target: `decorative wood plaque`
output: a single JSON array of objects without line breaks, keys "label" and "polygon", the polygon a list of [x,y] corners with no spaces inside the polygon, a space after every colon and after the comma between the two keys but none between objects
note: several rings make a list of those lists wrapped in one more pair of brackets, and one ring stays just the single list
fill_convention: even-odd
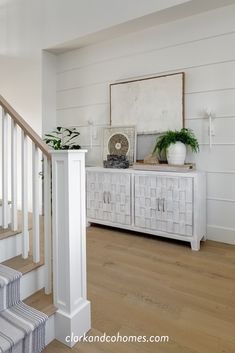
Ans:
[{"label": "decorative wood plaque", "polygon": [[104,135],[103,156],[103,160],[106,161],[107,159],[107,155],[111,155],[126,156],[131,166],[135,162],[136,140],[136,132],[135,127],[129,127],[113,127],[104,129]]}]

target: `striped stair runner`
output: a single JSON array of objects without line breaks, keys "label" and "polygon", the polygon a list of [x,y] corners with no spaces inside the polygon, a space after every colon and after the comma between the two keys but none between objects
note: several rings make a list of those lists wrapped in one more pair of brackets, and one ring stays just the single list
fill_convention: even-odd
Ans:
[{"label": "striped stair runner", "polygon": [[33,308],[32,308],[20,301],[20,279],[22,275],[21,273],[10,268],[0,264],[0,353],[40,353],[45,347],[45,325],[48,318],[46,315]]}]

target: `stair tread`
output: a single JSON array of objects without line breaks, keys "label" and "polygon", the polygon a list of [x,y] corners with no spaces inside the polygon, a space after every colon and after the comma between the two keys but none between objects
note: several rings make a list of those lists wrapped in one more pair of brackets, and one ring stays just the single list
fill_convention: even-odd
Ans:
[{"label": "stair tread", "polygon": [[2,263],[2,264],[18,271],[22,273],[23,274],[25,274],[36,269],[37,268],[42,266],[43,264],[44,266],[44,260],[42,257],[39,263],[35,263],[34,264],[32,255],[30,255],[27,259],[23,259],[21,255],[19,255],[3,262]]},{"label": "stair tread", "polygon": [[[41,266],[44,265],[44,239],[43,222],[43,218],[44,217],[40,216],[40,250],[41,258],[39,263],[34,263],[32,254],[33,250],[33,236],[31,228],[32,228],[32,215],[33,214],[29,213],[29,243],[30,247],[29,252],[29,256],[27,259],[23,259],[21,255],[16,256],[5,261],[1,263],[7,266],[20,272],[23,274],[25,274],[36,269]],[[20,216],[19,218],[19,227],[21,227],[21,218]],[[20,213],[19,211],[19,217]],[[1,236],[0,239],[1,241]]]},{"label": "stair tread", "polygon": [[[16,235],[22,233],[22,226],[21,222],[22,216],[22,212],[20,211],[18,211],[18,220],[19,224],[18,225],[18,229],[15,231],[11,230],[11,228],[9,227],[5,229],[1,227],[0,228],[0,240]],[[32,230],[32,213],[29,213],[29,219],[28,217],[29,225],[29,231]]]},{"label": "stair tread", "polygon": [[0,240],[16,235],[21,233],[22,232],[19,228],[17,231],[13,231],[9,228],[6,229],[0,228]]},{"label": "stair tread", "polygon": [[44,313],[48,316],[50,316],[54,314],[57,310],[53,303],[53,299],[52,294],[48,295],[45,294],[44,289],[42,289],[32,295],[26,299],[25,298],[24,303]]}]

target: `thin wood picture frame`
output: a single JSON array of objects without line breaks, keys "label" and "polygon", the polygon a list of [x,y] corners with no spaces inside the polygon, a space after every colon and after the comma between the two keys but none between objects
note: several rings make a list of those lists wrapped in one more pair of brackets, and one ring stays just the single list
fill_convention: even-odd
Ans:
[{"label": "thin wood picture frame", "polygon": [[135,125],[137,129],[137,134],[149,134],[160,133],[170,129],[175,130],[179,130],[185,126],[185,102],[184,98],[185,82],[185,72],[177,72],[168,74],[156,76],[151,76],[143,78],[126,80],[112,83],[109,86],[110,118],[110,126],[123,125]]}]

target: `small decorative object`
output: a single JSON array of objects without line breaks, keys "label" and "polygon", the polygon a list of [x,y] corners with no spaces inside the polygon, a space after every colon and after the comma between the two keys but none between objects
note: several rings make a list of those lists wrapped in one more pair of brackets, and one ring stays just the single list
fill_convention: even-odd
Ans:
[{"label": "small decorative object", "polygon": [[76,143],[76,139],[81,134],[75,129],[77,128],[71,128],[71,129],[63,127],[57,127],[56,130],[55,130],[48,134],[45,134],[45,138],[44,141],[51,147],[56,150],[72,150],[79,149],[82,147]]},{"label": "small decorative object", "polygon": [[104,160],[103,162],[104,168],[115,168],[124,169],[129,168],[129,162],[127,158],[127,156],[121,155],[107,155],[107,160]]},{"label": "small decorative object", "polygon": [[186,148],[185,144],[179,141],[176,142],[171,144],[170,145],[167,149],[167,160],[169,164],[174,165],[184,165],[186,156]]},{"label": "small decorative object", "polygon": [[149,154],[151,155],[147,155],[144,159],[144,164],[149,164],[154,165],[159,164],[159,161],[156,155],[154,154]]},{"label": "small decorative object", "polygon": [[104,136],[103,157],[104,161],[107,160],[107,155],[122,156],[126,156],[127,160],[128,160],[130,165],[134,164],[135,158],[136,132],[135,127],[111,127],[104,129]]},{"label": "small decorative object", "polygon": [[161,153],[162,151],[166,151],[167,160],[169,165],[184,165],[186,156],[186,146],[189,146],[194,153],[199,152],[199,145],[197,140],[193,132],[188,129],[184,128],[179,131],[168,131],[157,139],[155,147],[153,153]]},{"label": "small decorative object", "polygon": [[188,172],[192,171],[196,169],[196,165],[193,163],[187,163],[183,165],[179,165],[161,164],[147,164],[139,162],[133,165],[133,169],[140,170],[154,171],[158,171],[177,172]]}]

